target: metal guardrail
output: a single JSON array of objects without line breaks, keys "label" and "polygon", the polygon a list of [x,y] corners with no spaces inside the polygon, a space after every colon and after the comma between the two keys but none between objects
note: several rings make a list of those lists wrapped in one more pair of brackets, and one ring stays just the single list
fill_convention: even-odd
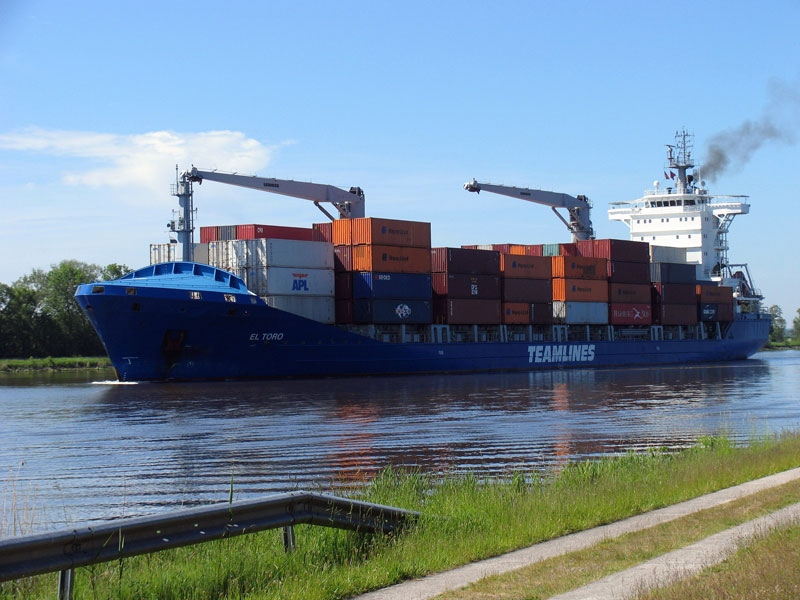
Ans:
[{"label": "metal guardrail", "polygon": [[310,524],[373,533],[377,532],[388,533],[419,517],[418,512],[305,491],[297,491],[254,500],[220,504],[153,516],[118,520],[78,529],[61,530],[0,541],[0,582],[61,570],[59,598],[71,598],[73,568],[235,536],[283,527],[285,549],[290,552],[294,547],[294,524]]}]

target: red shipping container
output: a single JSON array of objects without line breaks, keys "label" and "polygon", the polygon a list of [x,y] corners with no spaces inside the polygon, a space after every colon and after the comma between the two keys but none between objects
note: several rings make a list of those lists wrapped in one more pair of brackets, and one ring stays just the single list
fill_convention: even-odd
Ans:
[{"label": "red shipping container", "polygon": [[500,265],[502,273],[505,278],[548,279],[552,278],[552,265],[550,257],[538,257],[523,255],[505,254],[500,255]]},{"label": "red shipping container", "polygon": [[615,283],[631,283],[646,284],[650,283],[650,263],[614,261],[608,261],[608,280]]},{"label": "red shipping container", "polygon": [[663,303],[664,304],[696,304],[696,292],[695,285],[689,284],[676,284],[652,283],[653,290],[652,301],[655,304]]},{"label": "red shipping container", "polygon": [[607,276],[606,260],[601,258],[559,256],[555,257],[550,257],[552,268],[552,277],[580,279],[592,279],[605,280]]},{"label": "red shipping container", "polygon": [[696,295],[699,302],[709,304],[714,303],[718,304],[725,303],[733,303],[733,298],[732,294],[733,288],[728,286],[723,286],[709,285],[696,285]]},{"label": "red shipping container", "polygon": [[569,243],[565,244],[559,244],[559,256],[566,256],[575,257],[580,256],[578,251],[578,247],[576,243]]},{"label": "red shipping container", "polygon": [[305,241],[312,241],[312,228],[291,227],[272,225],[250,224],[236,225],[236,239],[258,239],[262,238],[283,239]]},{"label": "red shipping container", "polygon": [[343,219],[338,219],[332,222],[332,243],[336,246],[342,245],[343,246],[347,246],[352,245],[352,219]]},{"label": "red shipping container", "polygon": [[649,284],[625,284],[611,283],[609,286],[609,302],[614,303],[643,304],[651,304],[651,289]]},{"label": "red shipping container", "polygon": [[594,258],[594,240],[581,240],[577,242],[578,255],[582,257]]},{"label": "red shipping container", "polygon": [[316,223],[312,224],[312,241],[319,241],[332,243],[332,222],[324,222],[322,223]]},{"label": "red shipping container", "polygon": [[609,303],[609,323],[613,325],[650,325],[652,322],[652,309],[649,303],[644,304],[636,303]]},{"label": "red shipping container", "polygon": [[478,275],[455,273],[433,273],[432,278],[433,291],[437,295],[452,298],[465,298],[499,300],[501,296],[501,278],[496,275]]},{"label": "red shipping container", "polygon": [[393,273],[431,273],[431,258],[430,249],[424,248],[378,245],[358,245],[352,247],[352,265],[354,271],[371,271]]},{"label": "red shipping container", "polygon": [[608,282],[604,280],[595,280],[555,278],[552,280],[553,290],[552,300],[572,302],[597,302],[608,303]]},{"label": "red shipping container", "polygon": [[549,325],[554,323],[552,303],[548,302],[549,303],[531,303],[531,323],[538,325]]},{"label": "red shipping container", "polygon": [[335,320],[337,324],[348,324],[353,323],[353,300],[352,299],[337,299],[335,302]]},{"label": "red shipping container", "polygon": [[434,318],[437,323],[450,324],[491,325],[501,323],[501,304],[499,300],[452,299],[436,299],[434,303]]},{"label": "red shipping container", "polygon": [[654,307],[653,320],[655,324],[666,325],[681,325],[692,326],[698,324],[697,304],[680,305],[676,304],[661,304]]},{"label": "red shipping container", "polygon": [[605,258],[610,261],[649,263],[650,257],[649,244],[646,242],[640,242],[627,240],[611,239],[602,239],[594,241],[594,257]]},{"label": "red shipping container", "polygon": [[474,250],[478,249],[478,245],[462,245],[461,248],[463,249],[467,249]]},{"label": "red shipping container", "polygon": [[492,251],[462,248],[432,248],[431,253],[431,266],[433,272],[500,275],[500,253]]},{"label": "red shipping container", "polygon": [[335,297],[337,300],[352,299],[353,297],[353,276],[352,272],[336,272],[334,282]]},{"label": "red shipping container", "polygon": [[217,226],[208,226],[204,227],[200,227],[200,243],[207,243],[219,240],[218,239],[218,230]]},{"label": "red shipping container", "polygon": [[505,324],[530,324],[530,310],[531,306],[530,303],[509,303],[502,303],[502,322]]},{"label": "red shipping container", "polygon": [[552,285],[551,280],[541,279],[525,279],[503,278],[502,282],[503,300],[509,302],[546,303],[550,302],[552,297]]},{"label": "red shipping container", "polygon": [[431,248],[431,224],[426,222],[411,221],[369,217],[352,219],[352,245],[375,245],[426,248]]},{"label": "red shipping container", "polygon": [[510,253],[510,248],[515,244],[505,243],[503,244],[491,244],[492,250],[497,251],[501,253]]},{"label": "red shipping container", "polygon": [[334,246],[334,268],[336,272],[353,271],[352,250],[352,246]]}]

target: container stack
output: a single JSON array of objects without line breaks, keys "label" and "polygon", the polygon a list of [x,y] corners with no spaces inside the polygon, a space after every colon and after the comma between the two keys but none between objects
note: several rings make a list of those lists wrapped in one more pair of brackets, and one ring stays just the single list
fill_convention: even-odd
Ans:
[{"label": "container stack", "polygon": [[312,241],[312,229],[308,228],[255,224],[244,224],[242,225],[212,226],[200,227],[200,243],[207,243],[218,241],[255,239],[262,238]]},{"label": "container stack", "polygon": [[517,325],[537,324],[546,325],[552,323],[552,258],[525,254],[527,247],[514,245],[511,249],[518,253],[500,254],[500,262],[502,278],[502,315],[503,323]]},{"label": "container stack", "polygon": [[657,324],[664,325],[695,326],[698,322],[698,313],[696,291],[696,266],[692,264],[665,262],[654,262],[649,265],[652,283],[653,322]]},{"label": "container stack", "polygon": [[348,220],[338,220],[333,223],[331,233],[334,246],[336,277],[337,323],[376,324],[426,324],[432,322],[430,259],[430,223],[374,218],[359,218]]},{"label": "container stack", "polygon": [[698,317],[701,322],[728,322],[734,320],[734,309],[733,288],[726,286],[706,285],[696,285],[696,295],[698,303]]},{"label": "container stack", "polygon": [[609,284],[607,278],[607,262],[605,258],[570,256],[551,256],[552,278],[553,317],[555,322],[567,325],[600,325],[607,324],[609,319]]},{"label": "container stack", "polygon": [[498,251],[467,248],[449,248],[442,247],[432,249],[430,253],[430,262],[433,273],[432,280],[434,295],[434,321],[440,324],[463,325],[496,325],[501,323],[501,299],[500,256]]},{"label": "container stack", "polygon": [[[165,262],[174,262],[182,259],[182,255],[178,251],[178,244],[174,243],[162,243],[160,244],[150,244],[150,264],[157,264]],[[208,243],[194,243],[194,262],[205,264],[209,264]]]},{"label": "container stack", "polygon": [[590,244],[586,242],[579,242],[579,250],[585,255],[590,252],[594,258],[606,259],[607,263],[609,318],[610,325],[633,325],[650,326],[653,321],[650,285],[651,280],[649,243],[612,239],[600,239]]}]

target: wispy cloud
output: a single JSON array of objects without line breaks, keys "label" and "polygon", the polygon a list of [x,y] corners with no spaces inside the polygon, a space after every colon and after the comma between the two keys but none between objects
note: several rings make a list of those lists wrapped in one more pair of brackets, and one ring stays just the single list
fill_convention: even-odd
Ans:
[{"label": "wispy cloud", "polygon": [[67,185],[98,187],[124,187],[150,191],[163,196],[166,184],[174,179],[174,164],[186,169],[192,164],[200,167],[242,172],[251,174],[266,167],[276,149],[291,142],[268,146],[237,131],[214,131],[191,133],[159,131],[128,135],[83,131],[49,130],[34,127],[0,135],[0,149],[37,153],[60,157],[87,159],[86,168],[75,170],[73,161],[70,170],[63,173],[60,182]]}]

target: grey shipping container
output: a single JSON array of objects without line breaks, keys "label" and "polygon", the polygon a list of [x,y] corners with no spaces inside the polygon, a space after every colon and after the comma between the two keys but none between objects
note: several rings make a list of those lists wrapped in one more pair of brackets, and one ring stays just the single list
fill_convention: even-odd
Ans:
[{"label": "grey shipping container", "polygon": [[651,281],[661,283],[671,283],[694,284],[696,281],[696,265],[690,264],[659,262],[661,263],[651,263],[650,267]]},{"label": "grey shipping container", "polygon": [[589,302],[553,301],[553,320],[558,323],[565,324],[608,324],[608,303],[598,302]]},{"label": "grey shipping container", "polygon": [[181,245],[174,243],[162,243],[160,244],[150,244],[150,264],[156,264],[175,261],[180,252],[178,250]]},{"label": "grey shipping container", "polygon": [[331,324],[335,323],[335,301],[333,297],[312,297],[292,296],[275,295],[263,297],[263,299],[269,306],[322,323]]}]

